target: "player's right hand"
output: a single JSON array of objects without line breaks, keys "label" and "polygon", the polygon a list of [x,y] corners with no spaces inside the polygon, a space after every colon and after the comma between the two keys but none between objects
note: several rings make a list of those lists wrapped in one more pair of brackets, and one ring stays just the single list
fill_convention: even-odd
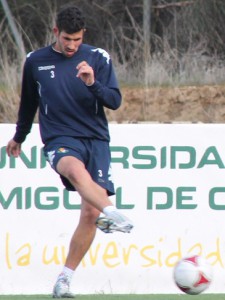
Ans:
[{"label": "player's right hand", "polygon": [[15,142],[12,138],[8,143],[7,148],[6,146],[6,151],[8,155],[8,156],[12,156],[11,155],[15,157],[18,157],[20,155],[21,151],[21,143],[19,143]]}]

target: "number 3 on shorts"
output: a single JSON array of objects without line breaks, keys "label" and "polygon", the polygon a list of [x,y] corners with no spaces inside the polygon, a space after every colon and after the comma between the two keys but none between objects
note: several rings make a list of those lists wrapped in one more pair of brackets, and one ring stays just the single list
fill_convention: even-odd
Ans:
[{"label": "number 3 on shorts", "polygon": [[103,177],[103,175],[102,170],[98,170],[98,175],[99,177]]}]

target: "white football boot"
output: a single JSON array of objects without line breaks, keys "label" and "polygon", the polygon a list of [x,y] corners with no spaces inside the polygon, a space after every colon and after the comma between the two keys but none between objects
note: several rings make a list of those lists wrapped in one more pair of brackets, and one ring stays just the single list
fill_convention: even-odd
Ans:
[{"label": "white football boot", "polygon": [[120,213],[116,212],[118,211],[114,211],[110,213],[110,216],[106,216],[97,218],[96,223],[97,228],[98,228],[104,232],[107,233],[112,233],[116,231],[122,232],[125,233],[130,233],[133,228],[133,223],[126,217]]},{"label": "white football boot", "polygon": [[53,298],[75,298],[75,297],[71,292],[70,294],[69,287],[69,282],[67,277],[65,275],[64,277],[60,277],[57,281],[53,289]]}]

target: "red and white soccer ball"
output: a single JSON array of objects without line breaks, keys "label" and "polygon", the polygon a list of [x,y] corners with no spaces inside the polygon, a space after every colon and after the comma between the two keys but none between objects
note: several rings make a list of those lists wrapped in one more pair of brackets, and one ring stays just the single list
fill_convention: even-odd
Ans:
[{"label": "red and white soccer ball", "polygon": [[176,284],[180,290],[187,294],[194,295],[200,294],[204,291],[210,286],[212,279],[212,270],[211,266],[203,257],[196,255],[183,258],[177,263],[174,269],[174,280]]}]

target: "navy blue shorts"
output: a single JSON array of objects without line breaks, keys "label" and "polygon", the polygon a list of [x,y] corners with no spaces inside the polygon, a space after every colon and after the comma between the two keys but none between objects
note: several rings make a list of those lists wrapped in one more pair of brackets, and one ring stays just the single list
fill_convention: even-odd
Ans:
[{"label": "navy blue shorts", "polygon": [[[75,157],[83,162],[87,170],[95,182],[105,189],[106,189],[109,196],[115,194],[114,185],[112,180],[111,167],[111,157],[109,145],[108,141],[103,141],[95,139],[86,139],[70,137],[62,136],[64,137],[58,137],[50,141],[44,148],[44,153],[47,160],[50,164],[53,169],[57,172],[56,167],[58,162],[62,157],[67,156],[71,156]],[[75,189],[72,185],[68,179],[61,175],[60,176],[62,181],[67,190],[71,191],[75,191]]]}]

